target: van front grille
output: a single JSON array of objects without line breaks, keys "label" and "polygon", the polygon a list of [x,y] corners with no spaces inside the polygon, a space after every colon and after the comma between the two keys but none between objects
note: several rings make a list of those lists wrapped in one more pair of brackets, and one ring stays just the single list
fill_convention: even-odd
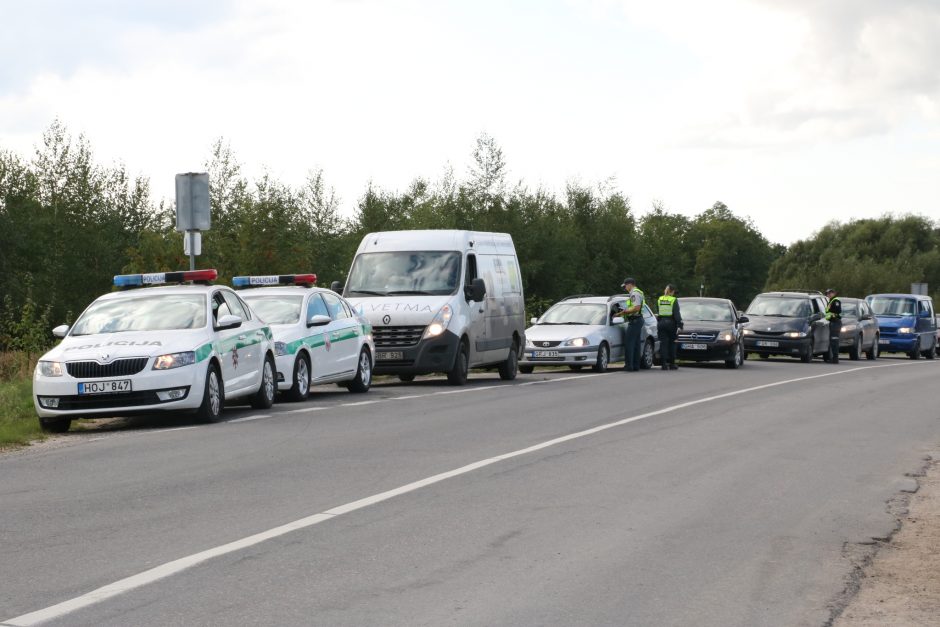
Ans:
[{"label": "van front grille", "polygon": [[373,332],[374,342],[377,348],[402,348],[416,345],[420,340],[425,330],[425,326],[397,326],[377,327],[373,326]]}]

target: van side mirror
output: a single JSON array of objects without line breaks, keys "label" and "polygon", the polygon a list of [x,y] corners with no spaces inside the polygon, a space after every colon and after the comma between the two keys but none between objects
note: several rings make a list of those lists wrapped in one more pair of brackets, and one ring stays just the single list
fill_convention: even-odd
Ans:
[{"label": "van side mirror", "polygon": [[486,294],[486,288],[484,280],[481,278],[474,278],[470,285],[465,287],[465,296],[468,301],[479,302],[483,300]]},{"label": "van side mirror", "polygon": [[55,337],[60,338],[64,338],[67,334],[70,328],[70,325],[60,325],[52,329],[52,333]]},{"label": "van side mirror", "polygon": [[215,328],[219,330],[232,329],[240,327],[242,323],[242,319],[238,316],[229,314],[219,318],[215,326]]},{"label": "van side mirror", "polygon": [[332,320],[329,316],[321,314],[315,314],[308,319],[307,323],[307,327],[321,326],[329,324]]},{"label": "van side mirror", "polygon": [[344,284],[339,281],[332,281],[330,289],[336,293],[341,294],[344,288]]}]

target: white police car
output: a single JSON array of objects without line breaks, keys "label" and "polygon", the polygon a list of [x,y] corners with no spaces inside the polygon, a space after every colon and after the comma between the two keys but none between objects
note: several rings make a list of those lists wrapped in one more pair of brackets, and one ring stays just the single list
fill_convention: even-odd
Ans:
[{"label": "white police car", "polygon": [[314,287],[316,274],[298,274],[294,275],[236,276],[232,283],[240,295],[265,322],[271,325],[275,344],[277,383],[279,390],[287,393],[292,400],[306,400],[311,384],[338,383],[357,393],[367,392],[371,385],[375,350],[371,325],[354,311],[351,305],[331,290]]},{"label": "white police car", "polygon": [[275,396],[274,344],[271,331],[229,287],[210,285],[217,275],[215,270],[115,276],[114,284],[123,290],[106,294],[93,301],[71,327],[63,325],[52,331],[64,340],[39,360],[33,377],[34,404],[43,429],[55,432],[67,431],[73,418],[111,416],[160,411],[195,410],[203,420],[218,421],[227,400],[248,397],[255,408],[270,408]]}]

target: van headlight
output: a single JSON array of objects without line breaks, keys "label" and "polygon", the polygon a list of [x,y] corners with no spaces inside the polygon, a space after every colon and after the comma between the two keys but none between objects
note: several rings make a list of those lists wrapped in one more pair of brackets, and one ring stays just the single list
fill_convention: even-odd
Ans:
[{"label": "van headlight", "polygon": [[568,346],[579,347],[587,346],[589,343],[587,339],[582,337],[570,339],[564,342],[564,346]]},{"label": "van headlight", "polygon": [[188,365],[195,363],[195,353],[192,351],[183,352],[161,355],[155,358],[152,370],[164,370],[171,369]]},{"label": "van headlight", "polygon": [[897,332],[900,334],[913,334],[914,332],[914,328],[910,327],[900,327]]},{"label": "van headlight", "polygon": [[64,370],[63,363],[56,361],[39,361],[37,364],[37,368],[42,376],[49,377],[59,377],[63,376]]},{"label": "van headlight", "polygon": [[437,337],[444,333],[453,315],[453,309],[448,305],[444,305],[434,317],[426,329],[422,339]]}]

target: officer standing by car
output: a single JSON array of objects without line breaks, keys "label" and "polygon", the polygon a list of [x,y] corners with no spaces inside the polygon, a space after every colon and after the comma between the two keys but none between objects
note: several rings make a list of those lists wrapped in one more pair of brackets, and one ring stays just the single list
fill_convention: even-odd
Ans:
[{"label": "officer standing by car", "polygon": [[671,284],[667,284],[664,290],[664,294],[657,300],[657,309],[658,331],[660,342],[660,353],[662,370],[676,370],[676,343],[678,331],[683,325],[678,301],[675,295],[675,287]]},{"label": "officer standing by car", "polygon": [[832,288],[828,288],[825,292],[828,302],[826,312],[826,318],[829,322],[830,344],[830,359],[831,363],[839,363],[839,356],[841,332],[842,320],[841,322],[842,307],[839,299],[836,290]]},{"label": "officer standing by car", "polygon": [[644,294],[636,285],[636,280],[632,278],[626,278],[621,286],[625,289],[627,296],[626,306],[624,313],[627,322],[625,334],[625,370],[632,372],[639,371],[641,356],[641,337],[643,325],[643,318],[642,309],[644,302]]}]

